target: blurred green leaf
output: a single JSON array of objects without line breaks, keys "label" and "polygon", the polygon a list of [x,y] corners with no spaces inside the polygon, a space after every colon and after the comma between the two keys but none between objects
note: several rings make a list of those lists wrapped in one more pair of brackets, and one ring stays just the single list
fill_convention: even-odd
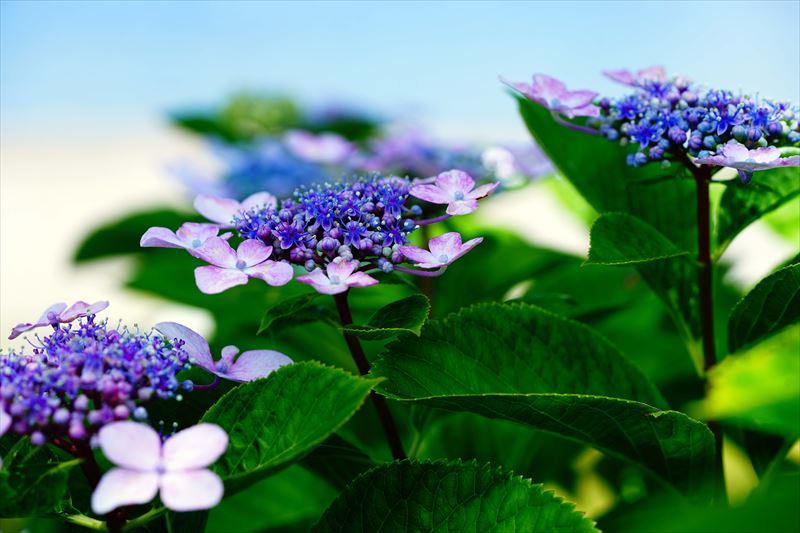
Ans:
[{"label": "blurred green leaf", "polygon": [[155,208],[150,210],[127,215],[107,223],[92,231],[79,245],[72,260],[77,263],[116,255],[133,253],[141,251],[139,244],[142,235],[151,227],[165,227],[171,230],[175,231],[185,222],[199,221],[198,215],[184,213],[168,208]]},{"label": "blurred green leaf", "polygon": [[705,425],[677,412],[661,410],[666,403],[650,381],[615,348],[585,325],[560,317],[532,306],[519,304],[479,304],[443,319],[428,322],[420,338],[406,337],[389,345],[385,353],[374,365],[372,374],[388,379],[377,388],[385,396],[399,400],[414,401],[452,411],[471,411],[485,416],[524,423],[589,445],[638,465],[661,480],[691,494],[703,487],[713,453],[713,437]]},{"label": "blurred green leaf", "polygon": [[409,333],[418,336],[430,310],[430,304],[427,298],[421,294],[414,294],[387,305],[377,310],[370,318],[365,325],[348,325],[342,329],[364,340],[382,340]]},{"label": "blurred green leaf", "polygon": [[776,209],[800,195],[800,172],[797,168],[787,167],[759,172],[754,180],[746,185],[737,179],[726,182],[726,188],[720,200],[717,231],[717,256],[721,254],[734,237],[750,224],[770,212]]},{"label": "blurred green leaf", "polygon": [[376,465],[368,455],[358,448],[338,435],[334,434],[329,437],[301,460],[300,465],[316,474],[336,488],[342,490],[359,475]]},{"label": "blurred green leaf", "polygon": [[63,461],[47,446],[34,446],[28,438],[9,434],[0,441],[0,456],[3,462],[0,468],[0,518],[42,515],[58,509],[67,491],[70,470],[81,464],[79,459]]},{"label": "blurred green leaf", "polygon": [[479,466],[475,463],[447,462],[422,462],[404,461],[377,467],[360,477],[336,499],[311,531],[318,532],[430,531],[445,532],[486,531],[524,531],[529,533],[561,531],[582,532],[596,531],[592,522],[574,509],[574,505],[564,501],[530,481],[489,465]]},{"label": "blurred green leaf", "polygon": [[306,293],[284,299],[269,307],[262,318],[257,334],[260,334],[269,329],[275,322],[291,320],[294,325],[313,320],[317,313],[311,312],[314,302],[320,293],[315,292],[311,293]]},{"label": "blurred green leaf", "polygon": [[743,299],[738,302],[730,314],[728,328],[728,345],[730,352],[735,352],[744,347],[775,333],[788,326],[800,321],[800,264],[793,264],[778,270],[760,281]]},{"label": "blurred green leaf", "polygon": [[591,244],[586,264],[621,265],[629,265],[657,261],[689,254],[680,250],[657,230],[637,217],[623,213],[603,213],[594,223],[591,228]]},{"label": "blurred green leaf", "polygon": [[706,399],[690,408],[701,418],[727,421],[744,427],[768,431],[792,438],[800,438],[800,339],[800,326],[791,328],[782,333],[754,346],[742,354],[729,356],[709,372],[709,390]]},{"label": "blurred green leaf", "polygon": [[378,380],[361,378],[337,369],[310,362],[286,365],[265,378],[238,386],[224,396],[207,412],[201,421],[219,424],[227,431],[230,441],[227,451],[217,463],[215,469],[225,481],[227,493],[232,494],[242,489],[301,458],[326,439],[355,413]]}]

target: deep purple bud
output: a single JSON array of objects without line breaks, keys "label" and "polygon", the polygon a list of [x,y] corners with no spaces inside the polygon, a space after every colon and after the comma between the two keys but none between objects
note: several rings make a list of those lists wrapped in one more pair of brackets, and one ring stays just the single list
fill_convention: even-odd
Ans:
[{"label": "deep purple bud", "polygon": [[284,208],[279,211],[278,214],[279,219],[284,222],[290,222],[293,218],[293,214],[291,210],[287,209]]},{"label": "deep purple bud", "polygon": [[330,237],[324,237],[319,243],[317,247],[321,250],[327,252],[332,252],[338,248],[342,244],[334,238]]},{"label": "deep purple bud", "polygon": [[329,232],[329,236],[333,238],[338,240],[342,237],[342,233],[341,229],[337,226],[338,227],[333,227]]},{"label": "deep purple bud", "polygon": [[758,128],[754,127],[750,127],[747,132],[747,137],[749,141],[754,142],[758,141],[762,137],[762,133],[761,132]]},{"label": "deep purple bud", "polygon": [[668,132],[668,136],[670,140],[677,145],[682,145],[686,142],[687,138],[686,132],[678,126],[672,126]]},{"label": "deep purple bud", "polygon": [[688,145],[689,147],[694,150],[699,150],[702,146],[703,140],[701,136],[697,135],[693,135],[689,138]]},{"label": "deep purple bud", "polygon": [[767,133],[772,136],[779,136],[783,132],[783,128],[780,122],[771,122],[767,124]]},{"label": "deep purple bud", "polygon": [[71,424],[68,433],[71,439],[76,440],[83,440],[86,436],[86,430],[82,424]]},{"label": "deep purple bud", "polygon": [[257,235],[259,239],[265,242],[268,242],[272,234],[272,230],[267,224],[260,226],[257,232]]},{"label": "deep purple bud", "polygon": [[654,160],[658,160],[662,158],[664,153],[663,149],[657,146],[656,146],[649,148],[649,155],[650,159]]},{"label": "deep purple bud", "polygon": [[36,446],[40,446],[44,444],[46,439],[45,438],[44,434],[39,431],[36,431],[31,434],[31,442]]}]

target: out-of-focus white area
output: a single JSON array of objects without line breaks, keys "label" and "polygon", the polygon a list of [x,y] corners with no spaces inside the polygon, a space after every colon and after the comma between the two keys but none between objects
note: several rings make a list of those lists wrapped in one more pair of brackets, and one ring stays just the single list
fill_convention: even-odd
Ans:
[{"label": "out-of-focus white area", "polygon": [[135,322],[145,327],[166,319],[182,321],[207,333],[213,325],[205,312],[168,303],[121,288],[128,264],[124,258],[105,260],[74,266],[70,260],[79,242],[99,224],[143,208],[185,202],[183,191],[162,169],[179,154],[207,158],[200,144],[156,122],[133,131],[93,132],[79,131],[69,135],[41,132],[4,133],[0,139],[0,334],[4,340],[14,323],[36,320],[45,308],[55,302],[110,300],[112,305],[103,315],[113,319],[121,318],[130,324]]}]

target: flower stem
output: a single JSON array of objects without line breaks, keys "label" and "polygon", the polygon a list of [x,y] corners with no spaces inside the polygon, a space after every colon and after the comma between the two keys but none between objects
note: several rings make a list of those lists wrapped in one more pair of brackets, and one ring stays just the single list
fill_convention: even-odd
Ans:
[{"label": "flower stem", "polygon": [[[717,363],[714,329],[713,302],[713,262],[711,252],[711,242],[709,185],[711,181],[711,172],[709,167],[696,165],[689,160],[685,153],[680,153],[679,157],[684,165],[689,169],[695,179],[696,187],[696,208],[697,216],[698,280],[700,313],[703,353],[703,370],[706,375]],[[727,503],[723,459],[723,436],[719,421],[709,420],[708,425],[715,439],[715,494],[721,503]]]},{"label": "flower stem", "polygon": [[561,125],[569,129],[583,133],[585,133],[596,136],[600,134],[599,130],[574,124],[563,119],[559,114],[555,112],[550,112],[554,120]]},{"label": "flower stem", "polygon": [[431,278],[440,276],[446,270],[446,266],[441,267],[437,270],[429,271],[417,270],[399,266],[395,266],[394,270],[405,273],[422,277],[427,278]]},{"label": "flower stem", "polygon": [[446,220],[452,217],[448,213],[443,215],[427,219],[416,220],[415,223],[420,226],[424,226],[432,224]]},{"label": "flower stem", "polygon": [[[371,390],[370,397],[381,421],[394,460],[404,460],[406,456],[393,418],[384,398]],[[369,373],[370,367],[359,340],[354,336],[343,330],[343,335],[357,368],[362,376]],[[346,326],[353,323],[352,317],[347,298],[349,291],[334,295],[334,297],[342,326]]]}]

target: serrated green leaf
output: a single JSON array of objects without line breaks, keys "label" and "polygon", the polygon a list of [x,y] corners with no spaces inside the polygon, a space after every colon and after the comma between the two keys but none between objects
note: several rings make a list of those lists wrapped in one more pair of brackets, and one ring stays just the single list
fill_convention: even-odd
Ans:
[{"label": "serrated green leaf", "polygon": [[747,186],[737,179],[726,183],[726,188],[721,197],[719,209],[717,233],[717,256],[721,255],[724,250],[734,237],[750,224],[800,195],[800,169],[789,167],[759,172]]},{"label": "serrated green leaf", "polygon": [[316,292],[311,293],[307,293],[284,299],[269,307],[262,318],[257,334],[260,334],[272,327],[274,323],[290,320],[295,324],[297,324],[311,320],[315,314],[310,312],[316,299],[320,294]]},{"label": "serrated green leaf", "polygon": [[215,465],[215,469],[225,482],[227,494],[233,493],[300,459],[334,432],[355,413],[378,380],[358,377],[341,370],[312,362],[304,362],[285,366],[265,378],[241,385],[227,393],[207,412],[202,421],[220,425],[227,431],[230,441],[227,451]]},{"label": "serrated green leaf", "polygon": [[734,352],[743,347],[758,341],[800,320],[800,264],[794,264],[780,269],[763,279],[741,300],[737,303],[730,315],[728,325],[728,344],[730,352]]},{"label": "serrated green leaf", "polygon": [[80,460],[61,461],[48,446],[33,446],[27,437],[18,437],[10,435],[3,442],[10,445],[12,437],[17,437],[13,447],[7,446],[0,447],[0,457],[4,458],[0,474],[0,517],[21,517],[42,515],[55,510],[61,503],[67,490],[67,486],[70,470],[80,464]]},{"label": "serrated green leaf", "polygon": [[637,217],[623,213],[604,213],[592,224],[590,237],[591,241],[587,264],[618,265],[630,265],[658,261],[689,254],[679,249],[655,228]]},{"label": "serrated green leaf", "polygon": [[704,487],[713,454],[713,437],[705,425],[677,412],[662,410],[667,407],[660,394],[644,375],[607,341],[588,327],[529,305],[515,304],[481,304],[464,310],[443,320],[429,321],[419,338],[407,337],[388,346],[386,352],[374,365],[372,374],[388,379],[377,387],[385,396],[399,400],[414,401],[453,411],[471,411],[485,416],[519,422],[594,446],[607,453],[639,465],[658,479],[692,495]]},{"label": "serrated green leaf", "polygon": [[420,463],[409,461],[402,461],[380,466],[359,477],[332,504],[312,530],[319,533],[344,531],[357,532],[453,532],[516,531],[528,533],[547,532],[596,532],[593,522],[574,509],[574,505],[566,502],[531,481],[486,464],[437,461]]},{"label": "serrated green leaf", "polygon": [[754,346],[741,354],[730,356],[712,369],[709,374],[709,389],[706,399],[689,407],[700,418],[726,421],[739,426],[766,431],[793,439],[800,437],[800,342],[800,327],[793,327],[770,339]]},{"label": "serrated green leaf", "polygon": [[375,312],[365,325],[349,325],[342,328],[347,332],[365,340],[383,340],[403,334],[409,333],[418,336],[430,310],[430,304],[427,298],[421,294],[414,294],[387,305]]},{"label": "serrated green leaf", "polygon": [[139,244],[142,235],[151,227],[158,226],[176,230],[185,222],[198,220],[197,215],[186,214],[169,208],[157,208],[146,211],[134,213],[106,223],[93,231],[81,242],[73,257],[73,261],[77,263],[116,255],[133,253],[141,251]]},{"label": "serrated green leaf", "polygon": [[375,462],[365,453],[360,449],[346,440],[334,434],[314,449],[300,461],[300,465],[313,472],[336,488],[342,490],[358,475],[375,466]]}]

